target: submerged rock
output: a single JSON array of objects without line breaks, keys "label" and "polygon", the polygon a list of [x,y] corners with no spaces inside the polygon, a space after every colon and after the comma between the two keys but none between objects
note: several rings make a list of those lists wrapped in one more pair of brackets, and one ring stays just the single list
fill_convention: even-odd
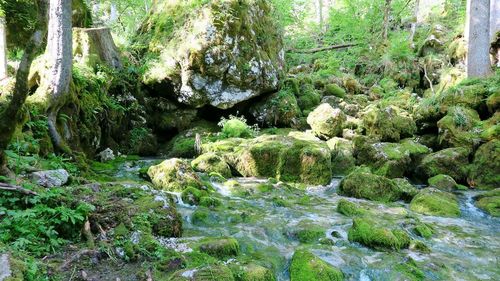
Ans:
[{"label": "submerged rock", "polygon": [[176,158],[172,158],[164,161],[158,165],[152,166],[148,169],[148,175],[153,183],[157,188],[169,191],[181,191],[189,186],[198,188],[202,186],[202,184],[198,176],[194,171],[186,160]]},{"label": "submerged rock", "polygon": [[336,108],[335,109],[327,103],[323,103],[315,109],[309,114],[307,118],[307,122],[311,127],[314,133],[319,137],[329,139],[336,136],[340,135],[342,132],[343,126],[346,120],[346,116],[340,109]]},{"label": "submerged rock", "polygon": [[480,189],[491,189],[500,187],[500,140],[493,140],[487,143],[486,143],[479,147],[474,156],[474,160],[470,166],[468,177],[469,184]]},{"label": "submerged rock", "polygon": [[337,208],[337,212],[338,212],[346,216],[357,216],[365,214],[367,211],[359,206],[357,204],[344,199],[340,199],[338,203]]},{"label": "submerged rock", "polygon": [[377,249],[382,248],[382,249],[397,250],[404,248],[408,248],[410,244],[410,237],[404,230],[392,230],[374,225],[372,221],[362,218],[354,218],[352,226],[348,232],[348,239],[352,242],[357,242],[366,246]]},{"label": "submerged rock", "polygon": [[227,266],[222,264],[220,265],[215,264],[213,265],[208,265],[200,268],[188,269],[183,270],[175,272],[168,280],[175,281],[212,281],[216,280],[227,281],[233,281],[235,280],[231,271]]},{"label": "submerged rock", "polygon": [[199,250],[202,252],[220,259],[224,259],[229,257],[233,257],[238,255],[240,250],[239,244],[237,240],[233,238],[221,238],[215,239],[209,238],[199,243]]},{"label": "submerged rock", "polygon": [[141,27],[138,40],[144,43],[148,59],[145,64],[144,82],[148,85],[168,85],[173,89],[165,94],[173,95],[180,102],[196,108],[208,105],[223,109],[230,108],[239,103],[256,96],[276,90],[284,67],[284,51],[280,30],[274,23],[269,2],[262,0],[252,1],[246,0],[214,1],[202,2],[178,1],[161,1],[153,8],[151,13]]},{"label": "submerged rock", "polygon": [[51,170],[36,172],[32,173],[31,176],[32,179],[36,184],[47,188],[58,187],[62,186],[68,182],[70,176],[68,172],[66,170],[62,169],[57,169],[59,170]]},{"label": "submerged rock", "polygon": [[344,280],[344,276],[342,272],[338,269],[330,265],[319,258],[310,252],[306,250],[296,250],[293,256],[290,267],[290,281],[339,281]]},{"label": "submerged rock", "polygon": [[500,187],[480,195],[476,197],[476,205],[483,210],[492,216],[499,217],[500,217]]},{"label": "submerged rock", "polygon": [[415,212],[427,215],[449,217],[457,217],[460,215],[460,211],[458,203],[456,196],[450,193],[446,192],[433,188],[425,188],[418,193],[413,199],[410,203],[410,209]]}]

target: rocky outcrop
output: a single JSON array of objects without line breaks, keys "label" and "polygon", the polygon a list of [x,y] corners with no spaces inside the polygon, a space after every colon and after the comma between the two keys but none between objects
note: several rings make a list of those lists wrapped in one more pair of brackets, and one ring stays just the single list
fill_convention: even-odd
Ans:
[{"label": "rocky outcrop", "polygon": [[34,182],[39,185],[47,188],[58,187],[59,187],[67,183],[69,179],[69,174],[66,170],[62,169],[57,169],[59,170],[52,170],[36,172],[32,173],[31,177]]},{"label": "rocky outcrop", "polygon": [[500,186],[500,140],[493,140],[479,147],[474,156],[474,159],[470,167],[468,177],[468,181],[471,185],[481,189],[491,189],[496,188]]},{"label": "rocky outcrop", "polygon": [[342,133],[343,126],[346,120],[345,114],[338,108],[334,108],[330,105],[326,103],[323,103],[311,112],[307,118],[307,122],[311,127],[316,136],[327,139],[338,136]]},{"label": "rocky outcrop", "polygon": [[208,105],[224,109],[230,108],[243,101],[276,90],[284,67],[284,53],[281,35],[273,21],[270,4],[263,0],[229,1],[212,1],[199,3],[195,1],[162,1],[153,8],[153,12],[142,25],[137,39],[146,46],[146,71],[142,80],[148,85],[170,85],[171,92],[166,94],[184,104],[197,108]]}]

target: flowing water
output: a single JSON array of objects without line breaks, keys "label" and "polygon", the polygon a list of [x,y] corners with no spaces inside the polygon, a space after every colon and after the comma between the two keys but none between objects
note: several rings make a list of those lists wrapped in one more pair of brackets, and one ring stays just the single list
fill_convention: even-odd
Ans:
[{"label": "flowing water", "polygon": [[[203,237],[216,237],[229,236],[237,239],[244,254],[259,256],[260,260],[272,260],[278,268],[278,280],[289,280],[288,269],[289,261],[295,250],[300,247],[306,247],[325,261],[341,269],[346,275],[346,280],[405,280],[400,274],[399,265],[411,258],[416,262],[425,275],[424,280],[500,280],[500,219],[489,216],[474,206],[474,197],[480,193],[475,191],[457,192],[462,215],[458,218],[448,218],[420,215],[409,210],[408,204],[401,202],[386,204],[345,197],[336,194],[341,179],[334,178],[329,186],[310,187],[305,190],[294,189],[282,184],[276,184],[269,190],[262,191],[259,187],[268,180],[249,178],[237,178],[240,187],[229,187],[219,182],[212,182],[215,192],[215,196],[222,200],[222,207],[212,210],[207,209],[209,216],[206,222],[199,224],[192,221],[193,214],[202,207],[191,206],[184,203],[178,193],[172,193],[177,203],[177,208],[183,219],[184,227],[184,237],[177,239],[162,239],[163,245],[183,251],[189,251],[189,242]],[[412,238],[424,242],[430,250],[430,254],[408,249],[397,251],[377,251],[348,241],[347,234],[353,219],[336,212],[338,201],[343,198],[352,201],[370,210],[371,217],[388,228],[403,227]],[[295,232],[305,224],[325,228],[325,238],[322,243],[301,244],[295,236]],[[415,221],[425,222],[434,228],[434,234],[429,240],[416,236],[412,231]],[[123,177],[135,168],[128,166],[129,171],[121,171]],[[161,192],[157,193],[160,197],[166,194]]]}]

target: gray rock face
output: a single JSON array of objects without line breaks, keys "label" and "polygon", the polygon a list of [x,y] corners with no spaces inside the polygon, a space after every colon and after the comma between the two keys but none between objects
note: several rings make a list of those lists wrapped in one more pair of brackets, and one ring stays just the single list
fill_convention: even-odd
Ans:
[{"label": "gray rock face", "polygon": [[106,148],[106,149],[100,152],[97,156],[100,160],[102,162],[111,161],[109,160],[114,160],[115,158],[114,152],[110,148]]},{"label": "gray rock face", "polygon": [[1,255],[0,256],[0,281],[2,281],[9,277],[11,277],[11,273],[12,275],[10,268],[9,256],[7,254],[3,254]]},{"label": "gray rock face", "polygon": [[[197,108],[208,105],[223,109],[230,108],[239,103],[256,96],[276,90],[284,68],[284,53],[282,37],[275,25],[271,13],[271,8],[268,1],[230,0],[228,1],[210,1],[189,13],[182,23],[175,23],[172,30],[162,32],[154,31],[154,38],[147,43],[149,52],[155,58],[146,62],[147,70],[143,78],[145,83],[151,85],[165,83],[173,86],[174,98],[179,102]],[[165,1],[159,4],[143,25],[140,35],[145,35],[166,18],[171,17],[172,12],[183,8],[182,1]]]},{"label": "gray rock face", "polygon": [[69,179],[69,174],[66,170],[62,169],[57,169],[59,170],[51,170],[36,172],[32,173],[31,176],[32,180],[37,184],[48,188],[57,187],[59,187],[67,183]]}]

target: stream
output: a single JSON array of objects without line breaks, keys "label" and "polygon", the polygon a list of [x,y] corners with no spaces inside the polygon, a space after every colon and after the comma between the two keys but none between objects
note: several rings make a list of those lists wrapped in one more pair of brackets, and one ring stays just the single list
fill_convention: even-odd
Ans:
[{"label": "stream", "polygon": [[[462,215],[457,218],[447,218],[421,215],[410,211],[407,203],[397,202],[387,204],[341,196],[336,193],[341,180],[335,177],[328,186],[312,186],[304,190],[295,189],[282,184],[274,184],[271,190],[261,191],[258,187],[269,182],[265,179],[247,178],[235,178],[232,185],[211,181],[217,197],[222,201],[221,207],[209,211],[209,216],[204,223],[192,222],[193,214],[202,207],[186,205],[177,193],[172,193],[177,204],[177,210],[182,215],[184,231],[183,238],[162,239],[163,245],[182,251],[190,251],[184,242],[205,237],[218,237],[229,236],[237,239],[243,253],[251,255],[258,253],[261,260],[272,259],[277,267],[277,280],[289,280],[288,268],[290,259],[296,248],[305,247],[325,261],[341,269],[346,276],[346,280],[398,280],[397,265],[411,258],[418,264],[425,276],[424,280],[499,280],[500,272],[500,219],[491,217],[475,207],[473,197],[479,195],[480,191],[457,191]],[[388,228],[403,227],[413,239],[422,241],[430,250],[430,254],[410,249],[396,251],[377,251],[356,243],[348,242],[347,234],[353,219],[336,212],[337,202],[341,199],[346,199],[368,209],[374,218]],[[304,223],[325,229],[325,238],[322,243],[301,244],[293,234]],[[127,162],[115,177],[141,182],[136,176],[129,177],[142,166],[149,165],[156,160],[149,159],[135,163],[134,166]],[[427,240],[414,234],[412,230],[414,221],[420,221],[431,225],[434,230],[433,236]],[[152,191],[161,199],[165,192]],[[150,183],[142,182],[145,186]]]}]

